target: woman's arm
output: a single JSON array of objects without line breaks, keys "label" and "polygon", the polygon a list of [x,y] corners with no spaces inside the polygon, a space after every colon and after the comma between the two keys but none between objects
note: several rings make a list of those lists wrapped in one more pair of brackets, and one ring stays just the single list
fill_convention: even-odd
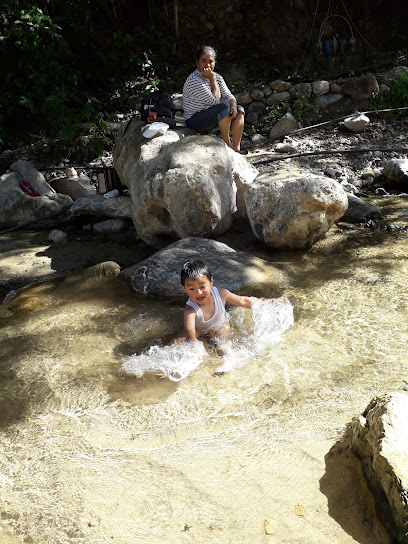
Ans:
[{"label": "woman's arm", "polygon": [[211,93],[218,99],[219,102],[220,96],[220,91],[214,72],[209,68],[204,68],[202,72],[201,72],[204,77],[209,80],[211,89]]}]

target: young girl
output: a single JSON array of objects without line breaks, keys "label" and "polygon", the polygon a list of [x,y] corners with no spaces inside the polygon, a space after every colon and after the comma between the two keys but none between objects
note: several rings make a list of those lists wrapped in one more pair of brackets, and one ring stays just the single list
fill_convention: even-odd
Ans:
[{"label": "young girl", "polygon": [[[184,329],[169,344],[175,344],[186,340],[196,342],[201,334],[205,334],[219,346],[217,350],[220,355],[226,354],[220,346],[226,341],[229,330],[229,319],[225,309],[226,302],[240,307],[251,308],[253,301],[258,300],[254,297],[240,296],[230,292],[228,289],[218,288],[213,285],[213,277],[205,264],[198,260],[184,263],[181,273],[181,286],[189,298],[184,311]],[[280,297],[279,301],[286,301],[286,297]],[[272,302],[276,299],[268,299]]]}]

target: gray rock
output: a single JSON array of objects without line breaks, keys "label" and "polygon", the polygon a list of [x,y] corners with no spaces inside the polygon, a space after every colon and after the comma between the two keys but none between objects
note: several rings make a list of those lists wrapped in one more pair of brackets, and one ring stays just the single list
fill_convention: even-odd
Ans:
[{"label": "gray rock", "polygon": [[264,99],[264,94],[262,90],[256,89],[251,93],[251,98],[255,101],[262,101],[263,97]]},{"label": "gray rock", "polygon": [[390,85],[398,76],[401,73],[406,72],[408,71],[408,67],[404,66],[397,66],[391,70],[384,73],[382,77],[382,82],[386,84],[386,85]]},{"label": "gray rock", "polygon": [[291,85],[289,82],[285,82],[281,80],[274,80],[270,85],[271,89],[272,89],[279,92],[286,91],[287,91],[290,89]]},{"label": "gray rock", "polygon": [[341,94],[342,92],[342,86],[334,82],[331,82],[329,87],[330,93],[337,94]]},{"label": "gray rock", "polygon": [[100,233],[112,233],[119,232],[125,230],[128,224],[126,220],[120,219],[111,219],[94,224],[93,231]]},{"label": "gray rock", "polygon": [[260,116],[261,118],[261,113],[253,112],[248,112],[245,116],[245,124],[250,126],[254,126],[258,124],[259,120]]},{"label": "gray rock", "polygon": [[56,191],[47,183],[43,174],[39,172],[36,168],[32,166],[29,162],[20,160],[14,163],[10,166],[10,170],[14,172],[18,172],[21,176],[23,180],[30,184],[37,192],[41,196],[47,195],[48,196],[52,194],[55,195]]},{"label": "gray rock", "polygon": [[247,92],[240,92],[235,95],[236,100],[239,105],[245,106],[249,105],[252,101],[251,95]]},{"label": "gray rock", "polygon": [[360,132],[364,130],[370,122],[370,120],[366,115],[362,114],[358,114],[349,117],[344,120],[344,126],[349,130],[353,132]]},{"label": "gray rock", "polygon": [[270,105],[276,105],[282,103],[286,103],[290,102],[291,98],[291,94],[287,91],[283,91],[281,92],[276,92],[271,94],[266,100],[267,104]]},{"label": "gray rock", "polygon": [[300,83],[293,86],[293,93],[295,97],[303,97],[309,100],[311,96],[312,92],[312,87],[310,83]]},{"label": "gray rock", "polygon": [[269,246],[278,248],[307,249],[323,237],[336,220],[343,216],[348,206],[347,196],[339,183],[326,177],[283,171],[273,175],[266,173],[259,174],[252,184],[246,187],[245,196],[248,216],[253,232],[261,242]]},{"label": "gray rock", "polygon": [[381,83],[379,87],[379,93],[380,95],[385,94],[390,91],[390,87],[387,85],[383,83]]},{"label": "gray rock", "polygon": [[249,182],[255,177],[257,172],[242,155],[234,152],[218,137],[200,135],[181,138],[177,131],[168,130],[165,135],[147,141],[141,136],[139,125],[135,122],[125,134],[123,130],[119,132],[114,152],[114,165],[121,179],[129,188],[132,198],[132,218],[139,236],[147,243],[155,247],[162,247],[175,239],[191,236],[210,237],[225,233],[231,226],[237,207],[237,186],[240,178]]},{"label": "gray rock", "polygon": [[264,142],[267,140],[266,136],[259,134],[254,134],[251,140],[251,143],[256,145]]},{"label": "gray rock", "polygon": [[296,153],[296,148],[292,145],[288,143],[284,142],[285,143],[278,143],[274,148],[276,152],[281,153]]},{"label": "gray rock", "polygon": [[263,114],[266,110],[266,105],[262,102],[256,101],[258,102],[253,102],[248,106],[247,111],[248,113],[252,113]]},{"label": "gray rock", "polygon": [[[43,176],[32,167],[28,168],[21,168],[24,173],[24,177],[17,171],[7,173],[0,177],[0,228],[9,228],[22,225],[29,222],[41,219],[51,214],[60,212],[64,207],[72,204],[72,200],[69,196],[56,193],[43,178]],[[28,181],[41,196],[30,196],[24,193],[20,186],[23,181]],[[63,216],[55,215],[51,221],[57,225]]]},{"label": "gray rock", "polygon": [[369,75],[354,79],[344,84],[342,91],[345,96],[350,96],[354,103],[365,102],[369,100],[376,94],[379,92],[379,85],[376,79],[373,75]]},{"label": "gray rock", "polygon": [[313,93],[316,97],[319,97],[323,95],[328,93],[330,89],[329,83],[328,81],[320,80],[321,81],[316,81],[311,84]]},{"label": "gray rock", "polygon": [[96,188],[88,183],[90,182],[83,181],[78,177],[71,177],[67,178],[59,178],[54,180],[50,182],[50,184],[56,192],[70,196],[72,199],[74,201],[81,197],[88,196],[92,196],[96,194]]},{"label": "gray rock", "polygon": [[340,218],[342,222],[355,223],[363,223],[368,220],[372,219],[374,220],[381,219],[381,213],[380,209],[376,206],[362,200],[354,195],[348,194],[348,208],[344,215]]},{"label": "gray rock", "polygon": [[61,230],[57,229],[54,229],[49,233],[48,238],[49,240],[55,243],[59,243],[66,242],[68,237],[67,238],[67,233]]},{"label": "gray rock", "polygon": [[397,544],[407,544],[408,540],[408,396],[402,393],[394,392],[372,400],[361,416],[355,418],[348,427],[347,431],[350,448],[360,461],[364,476],[368,486],[374,498],[375,508],[379,519],[389,534],[391,541]]},{"label": "gray rock", "polygon": [[385,162],[381,171],[383,175],[393,182],[396,182],[400,184],[407,184],[408,180],[408,159],[398,159],[394,158]]},{"label": "gray rock", "polygon": [[270,130],[269,137],[272,139],[276,139],[288,134],[297,129],[300,128],[300,124],[291,113],[287,112],[282,118],[281,117]]},{"label": "gray rock", "polygon": [[273,91],[272,90],[269,86],[267,86],[263,88],[264,97],[266,98],[270,96],[271,95]]},{"label": "gray rock", "polygon": [[104,198],[104,195],[94,195],[96,196],[85,197],[81,197],[76,200],[71,208],[71,213],[75,215],[85,214],[118,218],[128,219],[132,217],[131,206],[131,197],[122,195],[115,198],[109,199]]},{"label": "gray rock", "polygon": [[191,237],[176,242],[141,262],[122,271],[122,277],[131,283],[132,289],[140,294],[170,297],[185,297],[180,285],[180,272],[183,265],[186,261],[198,259],[206,263],[214,277],[214,281],[217,286],[229,289],[234,292],[242,288],[248,289],[258,284],[269,284],[272,290],[275,286],[281,287],[288,282],[285,273],[279,268],[263,260],[243,252],[236,251],[223,243],[210,239]]},{"label": "gray rock", "polygon": [[326,95],[320,96],[315,100],[315,104],[321,109],[326,109],[334,105],[341,103],[344,99],[343,95],[341,94],[328,94]]}]

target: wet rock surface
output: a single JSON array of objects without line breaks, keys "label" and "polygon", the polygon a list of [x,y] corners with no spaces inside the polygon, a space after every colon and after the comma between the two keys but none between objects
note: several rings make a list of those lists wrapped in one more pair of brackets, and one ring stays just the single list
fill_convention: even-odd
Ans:
[{"label": "wet rock surface", "polygon": [[350,425],[348,429],[349,442],[351,449],[359,459],[368,485],[374,496],[377,515],[387,530],[393,542],[404,544],[408,543],[408,396],[402,393],[392,393],[379,398],[373,399],[361,416],[355,419]]}]

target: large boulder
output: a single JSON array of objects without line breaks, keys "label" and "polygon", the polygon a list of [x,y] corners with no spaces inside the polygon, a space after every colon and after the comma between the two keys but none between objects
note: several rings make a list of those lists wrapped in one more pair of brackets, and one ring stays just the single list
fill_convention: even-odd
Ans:
[{"label": "large boulder", "polygon": [[394,158],[396,159],[391,159],[385,162],[382,169],[382,174],[389,180],[398,184],[408,185],[408,159],[398,159]]},{"label": "large boulder", "polygon": [[249,165],[244,169],[242,163],[247,161],[243,156],[228,149],[222,140],[215,136],[201,135],[187,136],[179,130],[168,130],[165,135],[146,140],[142,134],[144,126],[135,120],[130,127],[123,129],[119,132],[114,152],[114,164],[122,182],[130,188],[132,203],[132,218],[139,236],[149,245],[159,248],[167,245],[169,241],[190,236],[209,237],[220,235],[229,230],[237,210],[237,180],[250,183],[258,172]]},{"label": "large boulder", "polygon": [[[0,176],[0,228],[10,228],[41,219],[52,214],[56,214],[72,204],[72,199],[68,196],[57,193],[46,181],[43,175],[30,164],[25,161],[18,161],[9,167],[12,171]],[[32,189],[33,196],[27,193],[23,190],[24,186]]]},{"label": "large boulder", "polygon": [[244,288],[249,289],[261,284],[264,289],[273,291],[269,296],[274,296],[287,282],[286,276],[282,270],[275,265],[261,259],[233,249],[223,243],[210,239],[190,237],[176,242],[141,262],[122,271],[122,277],[131,283],[133,290],[144,295],[156,295],[168,297],[176,297],[185,296],[180,285],[180,272],[184,262],[199,259],[206,263],[214,277],[215,285],[234,291]]},{"label": "large boulder", "polygon": [[289,112],[284,115],[275,123],[270,130],[269,137],[272,139],[276,139],[288,134],[300,128],[301,126],[294,116]]},{"label": "large boulder", "polygon": [[58,178],[50,182],[53,188],[59,193],[67,195],[71,197],[73,201],[77,200],[78,198],[83,197],[92,196],[96,194],[96,190],[95,186],[89,184],[84,178],[78,177],[66,177],[62,178]]},{"label": "large boulder", "polygon": [[404,394],[395,392],[372,400],[363,413],[348,426],[348,436],[350,448],[359,459],[367,484],[373,495],[377,515],[389,534],[391,541],[397,544],[408,544],[408,396]]},{"label": "large boulder", "polygon": [[71,209],[71,214],[76,215],[87,214],[92,215],[109,217],[117,219],[131,219],[132,215],[131,210],[131,197],[124,195],[120,195],[114,198],[105,198],[104,195],[97,194],[92,196],[78,198],[74,203]]},{"label": "large boulder", "polygon": [[347,195],[339,183],[324,176],[301,173],[281,171],[276,174],[263,173],[257,176],[252,184],[246,186],[245,197],[248,216],[253,232],[261,242],[269,246],[279,248],[307,249],[323,237],[337,219],[343,216],[348,206],[348,200]]},{"label": "large boulder", "polygon": [[342,91],[344,95],[348,96],[352,99],[354,103],[359,104],[364,104],[371,100],[372,97],[379,92],[379,85],[377,79],[372,75],[367,75],[362,77],[351,80],[343,85]]}]

